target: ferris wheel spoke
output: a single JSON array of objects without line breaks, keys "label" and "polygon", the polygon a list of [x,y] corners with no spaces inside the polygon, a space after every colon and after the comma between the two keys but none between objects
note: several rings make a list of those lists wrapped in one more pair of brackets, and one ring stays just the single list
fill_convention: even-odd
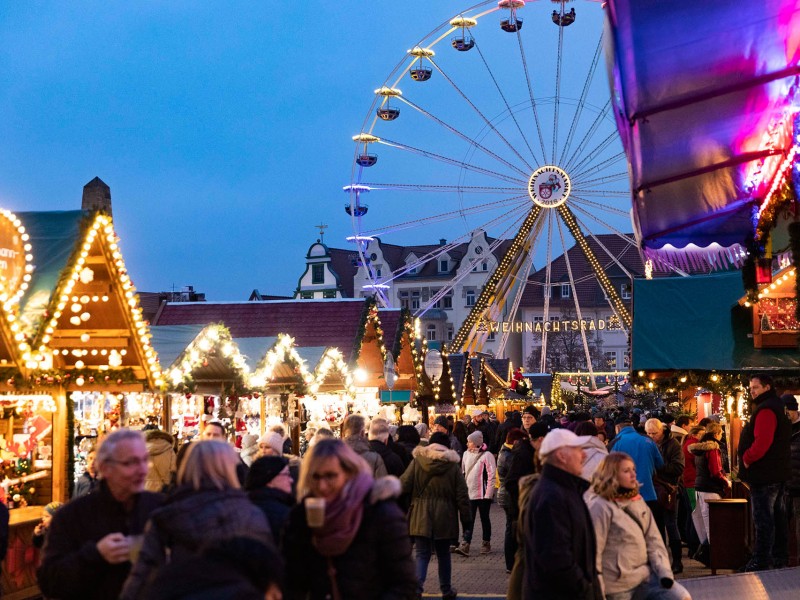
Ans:
[{"label": "ferris wheel spoke", "polygon": [[579,192],[574,191],[570,197],[570,202],[574,202],[581,205],[590,206],[599,210],[613,214],[627,217],[629,216],[629,212],[614,206],[602,203],[588,198],[584,196]]},{"label": "ferris wheel spoke", "polygon": [[424,184],[411,184],[380,182],[361,182],[360,185],[367,186],[373,191],[406,191],[423,192],[444,193],[463,192],[473,194],[494,194],[510,192],[517,193],[524,191],[521,187],[465,186],[467,185],[446,185]]},{"label": "ferris wheel spoke", "polygon": [[522,185],[527,185],[527,180],[519,179],[515,177],[494,171],[463,161],[411,146],[382,138],[378,143],[429,158],[454,166],[493,177],[507,182],[516,183]]},{"label": "ferris wheel spoke", "polygon": [[[570,285],[578,322],[582,322],[583,318],[574,278],[571,267],[571,262],[569,256],[569,252],[565,251],[563,255]],[[583,347],[585,355],[587,368],[589,372],[591,381],[594,382],[593,370],[593,367],[585,329],[581,326],[580,330]],[[561,241],[562,247],[566,247],[561,221],[557,221],[558,230]],[[594,389],[594,383],[591,385]]]},{"label": "ferris wheel spoke", "polygon": [[[476,39],[475,47],[481,60],[497,90],[505,106],[508,113],[512,119],[518,131],[533,159],[535,163],[539,162],[535,152],[532,149],[527,136],[524,132],[517,118],[499,84],[494,73],[490,67]],[[524,162],[533,170],[525,160]]]},{"label": "ferris wheel spoke", "polygon": [[599,189],[581,188],[572,188],[571,194],[578,194],[590,197],[620,198],[629,198],[631,193],[622,191],[608,190]]},{"label": "ferris wheel spoke", "polygon": [[604,170],[620,162],[626,161],[627,157],[624,151],[615,155],[593,165],[585,168],[581,171],[578,171],[571,175],[571,179],[577,182],[584,178]]},{"label": "ferris wheel spoke", "polygon": [[469,98],[459,86],[447,75],[439,64],[431,59],[431,62],[437,70],[462,98],[476,113],[483,121],[518,158],[526,166],[529,172],[535,170],[499,130],[494,125],[475,104]]},{"label": "ferris wheel spoke", "polygon": [[[561,91],[561,81],[562,61],[563,49],[564,27],[559,25],[558,28],[558,40],[556,64],[555,90],[554,103],[554,117],[551,161],[556,161],[558,142],[558,127]],[[565,5],[562,1],[560,15],[563,20]]]},{"label": "ferris wheel spoke", "polygon": [[611,108],[611,100],[609,99],[604,106],[598,113],[576,148],[572,153],[565,164],[564,169],[573,170],[573,164],[582,154],[588,144],[610,112]]},{"label": "ferris wheel spoke", "polygon": [[601,33],[590,68],[581,93],[566,140],[559,159],[559,164],[563,162],[568,153],[574,138],[575,133],[586,101],[591,84],[597,69],[602,51],[603,34]]},{"label": "ferris wheel spoke", "polygon": [[471,215],[478,214],[496,209],[502,206],[511,204],[513,205],[509,210],[513,211],[522,208],[527,208],[529,204],[528,195],[507,198],[493,202],[469,207],[404,222],[378,228],[363,231],[363,235],[372,236],[380,236],[389,233],[451,220]]},{"label": "ferris wheel spoke", "polygon": [[576,164],[571,167],[579,170],[596,158],[607,148],[616,141],[618,140],[618,134],[615,129]]},{"label": "ferris wheel spoke", "polygon": [[[545,323],[549,321],[549,315],[550,299],[552,291],[551,281],[552,275],[552,241],[553,219],[553,212],[548,209],[546,259],[543,317],[542,322]],[[546,372],[547,366],[546,362],[547,352],[548,334],[547,330],[544,326],[542,329],[542,345],[540,365],[540,372]]]},{"label": "ferris wheel spoke", "polygon": [[521,169],[479,143],[473,138],[465,134],[430,112],[405,97],[400,97],[401,101],[434,121],[455,135],[494,159],[523,176],[528,175],[525,171]]},{"label": "ferris wheel spoke", "polygon": [[516,32],[523,70],[526,82],[532,110],[539,141],[542,153],[543,162],[547,162],[546,150],[536,102],[524,48],[519,30]]},{"label": "ferris wheel spoke", "polygon": [[596,223],[627,241],[631,245],[638,247],[636,240],[629,234],[622,232],[606,221],[599,218],[587,210],[579,206],[575,205],[574,207],[576,211],[582,214]]},{"label": "ferris wheel spoke", "polygon": [[591,179],[582,179],[576,182],[576,188],[578,185],[583,186],[591,184],[600,184],[627,180],[629,176],[628,171],[614,173]]}]

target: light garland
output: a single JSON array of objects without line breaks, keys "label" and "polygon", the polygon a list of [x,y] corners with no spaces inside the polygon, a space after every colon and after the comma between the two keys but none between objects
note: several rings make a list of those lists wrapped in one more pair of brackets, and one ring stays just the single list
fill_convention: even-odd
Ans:
[{"label": "light garland", "polygon": [[218,351],[224,357],[229,360],[232,367],[243,380],[247,380],[250,370],[245,358],[239,351],[238,346],[234,343],[229,331],[223,324],[211,324],[204,328],[187,347],[176,361],[177,365],[169,372],[169,377],[173,386],[185,384],[192,379],[192,372],[203,365],[209,356]]},{"label": "light garland", "polygon": [[14,213],[4,209],[0,209],[0,213],[8,220],[17,231],[21,242],[24,259],[23,273],[15,290],[6,289],[4,281],[0,280],[0,300],[6,313],[6,317],[9,323],[13,323],[16,319],[14,312],[20,299],[28,288],[31,280],[34,267],[32,263],[33,258],[32,251],[32,247],[29,240],[29,235],[26,230],[21,221]]},{"label": "light garland", "polygon": [[794,159],[799,146],[794,145],[790,150],[786,157],[780,165],[774,178],[771,186],[756,214],[756,220],[760,220],[762,214],[768,207],[772,201],[775,194],[779,188],[783,185],[786,180],[787,175],[790,171],[794,163]]},{"label": "light garland", "polygon": [[304,386],[311,386],[314,382],[314,375],[309,371],[305,362],[298,353],[294,345],[294,338],[285,334],[279,334],[277,342],[267,353],[249,380],[251,385],[256,388],[266,388],[269,381],[273,378],[275,369],[280,364],[289,361],[294,362],[297,366],[298,374]]},{"label": "light garland", "polygon": [[326,349],[315,370],[312,382],[309,389],[313,395],[316,395],[320,388],[324,383],[329,373],[335,369],[339,374],[344,384],[348,397],[355,398],[356,391],[353,374],[344,360],[342,353],[335,347]]},{"label": "light garland", "polygon": [[44,394],[31,394],[29,395],[6,395],[0,396],[0,406],[5,407],[13,407],[17,415],[22,415],[27,409],[34,413],[43,412],[54,413],[57,409],[55,400],[52,396]]},{"label": "light garland", "polygon": [[[87,309],[90,303],[109,302],[109,295],[79,295],[75,288],[78,283],[85,284],[94,280],[94,273],[87,263],[92,249],[97,242],[110,267],[112,281],[119,291],[124,314],[128,316],[144,369],[154,387],[162,387],[164,382],[157,356],[150,342],[149,326],[142,316],[142,309],[118,247],[118,240],[110,217],[99,213],[94,218],[81,246],[79,255],[72,266],[72,271],[54,292],[54,296],[58,298],[50,317],[35,335],[33,345],[38,348],[34,351],[24,337],[18,346],[26,367],[31,370],[47,370],[52,364],[52,351],[48,346],[68,306],[72,316],[68,319],[71,325],[78,326],[88,322],[93,314]],[[123,349],[112,349],[108,366],[98,366],[101,370],[122,366]],[[80,339],[86,343],[89,339],[85,333]],[[79,376],[75,381],[80,385],[79,380],[84,379]],[[107,349],[100,351],[103,356]]]}]

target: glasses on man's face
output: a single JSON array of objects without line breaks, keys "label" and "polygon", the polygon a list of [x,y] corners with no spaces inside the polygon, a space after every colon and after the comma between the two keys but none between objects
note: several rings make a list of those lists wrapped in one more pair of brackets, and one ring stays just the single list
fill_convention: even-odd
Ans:
[{"label": "glasses on man's face", "polygon": [[149,464],[149,457],[143,457],[141,458],[130,458],[122,461],[114,459],[109,459],[108,463],[109,462],[120,465],[124,468],[129,468],[135,466],[141,465],[146,466]]}]

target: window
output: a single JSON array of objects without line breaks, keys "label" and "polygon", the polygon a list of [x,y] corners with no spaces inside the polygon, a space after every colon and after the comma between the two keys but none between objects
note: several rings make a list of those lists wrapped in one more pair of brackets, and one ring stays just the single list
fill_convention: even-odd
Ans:
[{"label": "window", "polygon": [[313,299],[314,297],[314,293],[310,291],[304,291],[300,294],[301,299]]},{"label": "window", "polygon": [[409,269],[408,268],[407,274],[409,275],[413,275],[417,274],[418,270],[418,268],[419,267],[415,266]]},{"label": "window", "polygon": [[626,300],[632,299],[631,298],[631,285],[628,283],[623,283],[621,286],[621,299]]},{"label": "window", "polygon": [[482,264],[482,271],[487,272],[488,270],[488,263],[487,261],[483,261]]},{"label": "window", "polygon": [[336,298],[336,291],[334,290],[327,290],[323,291],[323,298],[329,299],[332,298]]},{"label": "window", "polygon": [[471,307],[475,305],[476,300],[475,291],[473,290],[467,290],[465,294],[466,302],[466,307]]},{"label": "window", "polygon": [[381,277],[382,275],[382,271],[381,269],[382,265],[378,265],[376,266],[375,267],[375,273],[376,277]]},{"label": "window", "polygon": [[409,309],[410,305],[409,300],[409,295],[408,291],[400,291],[399,293],[400,307],[402,308]]},{"label": "window", "polygon": [[411,300],[410,309],[413,310],[418,310],[420,307],[420,292],[416,291],[411,293]]},{"label": "window", "polygon": [[452,294],[448,294],[442,298],[442,308],[446,310],[452,309],[453,308],[452,301]]},{"label": "window", "polygon": [[472,268],[472,272],[477,272],[478,268],[478,261],[475,259],[471,259]]},{"label": "window", "polygon": [[561,297],[564,298],[569,298],[571,293],[571,287],[569,283],[566,283],[561,285]]},{"label": "window", "polygon": [[447,328],[447,341],[453,341],[454,334],[454,330],[452,325],[448,325]]},{"label": "window", "polygon": [[495,331],[491,331],[488,336],[487,339],[487,341],[492,342],[496,340],[496,333]]},{"label": "window", "polygon": [[439,262],[439,272],[442,273],[447,273],[449,270],[449,260],[445,259],[441,259]]},{"label": "window", "polygon": [[435,341],[436,339],[436,325],[434,324],[428,324],[426,330],[426,339],[429,341]]},{"label": "window", "polygon": [[543,321],[543,316],[534,316],[533,318],[533,322],[537,322],[542,323]]},{"label": "window", "polygon": [[312,284],[324,284],[324,264],[313,264],[312,267]]},{"label": "window", "polygon": [[604,353],[606,367],[610,369],[617,369],[617,351],[608,351]]}]

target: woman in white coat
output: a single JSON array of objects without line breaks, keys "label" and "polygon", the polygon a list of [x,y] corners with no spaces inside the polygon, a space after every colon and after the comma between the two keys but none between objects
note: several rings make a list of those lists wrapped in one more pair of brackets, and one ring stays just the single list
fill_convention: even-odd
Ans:
[{"label": "woman in white coat", "polygon": [[582,448],[584,452],[584,457],[581,477],[590,482],[599,465],[608,454],[606,446],[598,436],[598,430],[594,423],[588,421],[580,423],[575,430],[576,435],[581,436],[590,436],[590,438]]},{"label": "woman in white coat", "polygon": [[495,491],[496,463],[494,455],[489,452],[481,431],[477,430],[467,437],[467,449],[462,456],[462,469],[467,485],[470,500],[471,514],[470,528],[463,531],[463,542],[453,551],[464,556],[469,556],[470,547],[476,514],[480,514],[482,530],[482,539],[481,554],[488,554],[490,550],[491,533],[490,508]]},{"label": "woman in white coat", "polygon": [[603,594],[607,600],[691,600],[691,596],[685,588],[675,581],[670,565],[670,558],[651,512],[639,493],[635,464],[629,455],[619,452],[611,452],[600,464],[594,474],[591,487],[585,494],[585,500],[591,515],[596,537],[597,551],[597,566]]}]

